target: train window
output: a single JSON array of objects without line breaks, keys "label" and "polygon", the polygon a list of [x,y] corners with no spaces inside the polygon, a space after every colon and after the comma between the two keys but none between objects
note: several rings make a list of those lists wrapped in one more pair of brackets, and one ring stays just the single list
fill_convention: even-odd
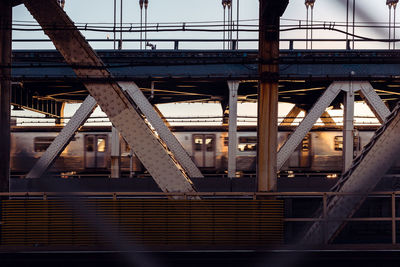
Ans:
[{"label": "train window", "polygon": [[337,151],[342,151],[343,149],[343,136],[335,136],[334,139],[334,150]]},{"label": "train window", "polygon": [[98,137],[97,140],[97,151],[100,152],[105,152],[106,150],[106,139],[102,137]]},{"label": "train window", "polygon": [[34,138],[34,151],[37,152],[44,152],[48,148],[55,138],[56,137],[38,137]]},{"label": "train window", "polygon": [[255,144],[238,144],[238,149],[240,152],[247,151],[256,151],[257,147],[257,145]]},{"label": "train window", "polygon": [[256,144],[257,142],[257,136],[248,136],[246,137],[239,137],[239,143],[247,143]]},{"label": "train window", "polygon": [[206,147],[206,151],[210,152],[214,151],[214,138],[212,137],[206,137],[205,140]]},{"label": "train window", "polygon": [[86,141],[86,151],[89,152],[93,152],[94,150],[94,137],[92,136],[87,136]]},{"label": "train window", "polygon": [[194,139],[194,147],[195,151],[202,151],[203,137],[204,136],[195,136]]},{"label": "train window", "polygon": [[309,135],[307,135],[302,141],[302,145],[301,150],[307,152],[305,151],[309,151],[309,143],[310,145]]},{"label": "train window", "polygon": [[239,138],[238,150],[241,152],[248,151],[256,151],[257,149],[257,136],[250,136],[242,137],[244,136],[240,137]]}]

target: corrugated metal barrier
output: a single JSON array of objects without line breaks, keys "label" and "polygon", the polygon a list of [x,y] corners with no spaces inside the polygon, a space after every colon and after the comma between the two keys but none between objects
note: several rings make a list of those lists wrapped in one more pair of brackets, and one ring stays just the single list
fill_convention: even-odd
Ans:
[{"label": "corrugated metal barrier", "polygon": [[30,199],[1,201],[1,246],[96,246],[121,242],[148,245],[237,245],[243,246],[252,245],[267,245],[283,243],[283,200],[246,200],[242,199],[228,200],[200,200],[134,199],[76,199],[64,200],[34,200]]}]

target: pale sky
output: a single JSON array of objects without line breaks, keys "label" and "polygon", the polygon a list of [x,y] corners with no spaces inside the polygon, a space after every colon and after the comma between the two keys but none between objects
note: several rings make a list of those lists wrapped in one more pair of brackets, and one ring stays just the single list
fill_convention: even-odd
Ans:
[{"label": "pale sky", "polygon": [[[149,0],[148,19],[149,24],[153,23],[176,22],[196,22],[223,21],[223,10],[220,0]],[[65,10],[75,23],[113,23],[113,0],[66,0]],[[345,0],[316,0],[314,11],[314,22],[328,25],[330,21],[338,25],[345,22],[346,17]],[[369,22],[378,23],[388,23],[388,10],[384,0],[356,0],[357,10],[356,22],[361,23]],[[220,116],[222,112],[220,104],[179,104],[159,105],[165,116],[178,116],[183,113],[195,116]],[[289,5],[281,21],[282,26],[290,24],[297,25],[301,22],[303,24],[306,17],[306,9],[304,5],[304,0],[290,0]],[[148,38],[163,38],[174,39],[191,38],[202,39],[222,38],[222,33],[174,32],[170,33],[160,32],[158,33],[148,33]],[[247,20],[244,24],[257,24],[258,14],[258,0],[240,0],[240,20]],[[139,23],[140,17],[139,0],[123,0],[123,23]],[[21,5],[13,9],[13,17],[14,23],[31,23],[35,21],[24,6]],[[357,28],[355,33],[363,36],[375,38],[387,38],[387,30],[383,29],[372,30],[364,28]],[[47,49],[55,48],[50,43],[13,43],[13,49]],[[13,39],[36,39],[47,38],[42,32],[13,31]],[[242,116],[256,116],[256,104],[246,103],[248,104],[239,104],[238,113]],[[314,38],[346,38],[343,34],[327,30],[314,30]],[[221,48],[223,44],[181,44],[179,48],[188,49],[206,49]],[[301,30],[282,32],[281,39],[305,38],[305,31]],[[321,42],[312,44],[314,48],[344,48],[344,43]],[[87,39],[113,37],[112,33],[83,32]],[[386,48],[387,44],[371,43],[357,43],[355,48]],[[93,43],[92,46],[96,49],[112,49],[113,43]],[[279,104],[279,116],[284,116],[292,106],[288,104]],[[356,105],[356,114],[372,115],[364,105]],[[257,33],[240,33],[240,38],[257,38]],[[69,105],[65,115],[70,117],[78,105]],[[156,43],[158,49],[172,49],[172,44]],[[257,42],[247,44],[240,44],[239,48],[257,48]],[[139,33],[124,33],[124,38],[130,38],[135,39],[139,38]],[[138,44],[124,44],[123,49],[138,49]],[[12,115],[32,115],[32,113],[12,111]],[[305,43],[295,43],[295,48],[305,48]],[[119,12],[120,0],[118,0],[117,22],[119,22]],[[281,47],[285,48],[289,45],[282,42]],[[101,111],[96,111],[95,116],[101,115]],[[234,20],[236,20],[236,11],[234,11]],[[338,29],[344,29],[343,27],[334,26]],[[233,0],[235,7],[237,0]],[[208,111],[204,114],[204,110]]]}]

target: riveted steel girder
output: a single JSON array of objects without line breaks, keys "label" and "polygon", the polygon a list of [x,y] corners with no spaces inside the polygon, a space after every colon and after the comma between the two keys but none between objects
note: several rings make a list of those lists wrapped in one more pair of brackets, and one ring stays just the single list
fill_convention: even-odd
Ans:
[{"label": "riveted steel girder", "polygon": [[329,86],[307,115],[292,134],[291,134],[289,138],[280,149],[277,155],[277,170],[281,169],[290,156],[295,150],[306,135],[311,129],[315,122],[320,118],[327,108],[332,102],[336,97],[342,89],[344,87],[348,86],[348,82],[334,82]]},{"label": "riveted steel girder", "polygon": [[134,149],[135,153],[163,191],[166,192],[190,192],[194,191],[193,185],[181,166],[177,163],[173,156],[160,141],[149,126],[144,120],[142,115],[139,110],[132,106],[127,98],[97,55],[77,29],[72,21],[55,1],[47,0],[25,0],[24,3],[27,8],[53,42],[55,46],[63,56],[68,64],[70,64],[79,78],[96,77],[105,78],[107,81],[103,83],[88,82],[84,82],[85,86],[116,128],[118,129],[130,146]]},{"label": "riveted steel girder", "polygon": [[96,102],[94,98],[89,95],[81,105],[67,124],[61,131],[46,150],[43,154],[38,160],[30,171],[25,178],[40,178],[62,152],[72,139],[75,135],[78,130],[90,116],[94,110],[96,106]]}]

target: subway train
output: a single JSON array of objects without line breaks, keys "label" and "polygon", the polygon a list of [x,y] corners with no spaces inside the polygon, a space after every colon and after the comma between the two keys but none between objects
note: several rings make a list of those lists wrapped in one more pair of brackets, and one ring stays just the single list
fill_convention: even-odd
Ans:
[{"label": "subway train", "polygon": [[[111,127],[101,126],[93,126],[91,127],[82,127],[52,166],[50,172],[62,174],[68,173],[77,174],[102,173],[106,174],[110,172],[111,152]],[[343,141],[342,130],[338,127],[315,127],[307,135],[283,167],[280,172],[302,172],[306,173],[321,172],[340,172],[342,168],[342,157]],[[227,126],[177,126],[171,128],[174,134],[203,173],[216,174],[226,174],[228,158],[228,137]],[[35,126],[29,127],[13,126],[11,136],[11,173],[21,175],[26,174],[33,167],[36,160],[41,156],[57,135],[62,127],[50,126]],[[237,136],[237,176],[255,173],[256,167],[256,128],[251,126],[239,126]],[[129,145],[121,137],[121,171],[124,176],[135,174],[145,174],[146,170],[130,149]],[[372,137],[377,127],[364,126],[355,128],[354,135],[354,156],[356,156]],[[285,141],[293,130],[293,127],[279,127],[278,142],[278,147],[282,146]]]}]

